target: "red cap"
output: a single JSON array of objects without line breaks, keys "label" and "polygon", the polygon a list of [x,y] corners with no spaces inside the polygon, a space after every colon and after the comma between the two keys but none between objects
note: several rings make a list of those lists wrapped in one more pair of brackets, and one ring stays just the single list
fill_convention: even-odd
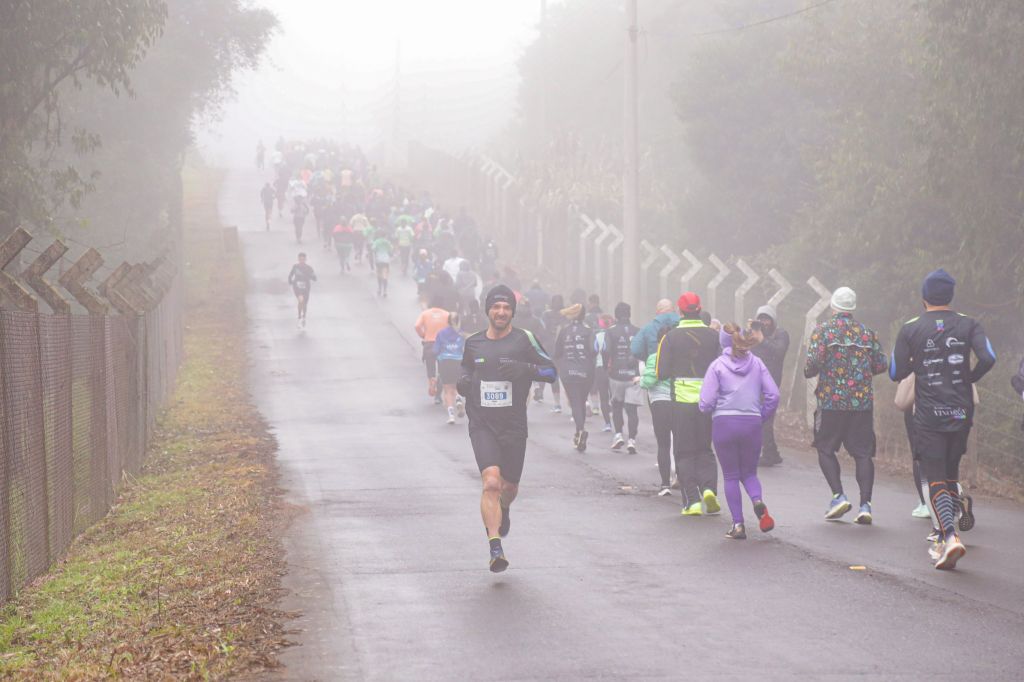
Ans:
[{"label": "red cap", "polygon": [[701,312],[701,301],[699,296],[693,292],[684,292],[679,298],[677,302],[678,309],[683,313],[697,313]]}]

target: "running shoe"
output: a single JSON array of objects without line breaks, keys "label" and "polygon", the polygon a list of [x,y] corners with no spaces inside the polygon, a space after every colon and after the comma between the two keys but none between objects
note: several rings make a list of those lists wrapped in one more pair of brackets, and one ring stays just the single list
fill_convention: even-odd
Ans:
[{"label": "running shoe", "polygon": [[935,568],[939,570],[951,570],[955,569],[957,563],[966,553],[966,548],[960,541],[956,534],[952,532],[945,540],[942,546],[942,552],[935,564]]},{"label": "running shoe", "polygon": [[507,536],[510,530],[510,508],[506,507],[501,507],[502,517],[499,529],[499,536],[503,538]]},{"label": "running shoe", "polygon": [[577,446],[577,450],[581,453],[585,451],[587,446],[588,433],[585,429],[579,433],[579,436]]},{"label": "running shoe", "polygon": [[594,404],[591,404],[588,400],[588,406],[593,416],[596,416],[600,414],[600,410],[598,406]]},{"label": "running shoe", "polygon": [[937,562],[943,554],[944,546],[942,542],[938,539],[937,539],[930,544],[928,552],[930,557],[933,562]]},{"label": "running shoe", "polygon": [[760,500],[753,503],[753,506],[755,514],[759,520],[759,527],[762,532],[769,532],[774,529],[775,525],[774,519],[770,515],[764,502]]},{"label": "running shoe", "polygon": [[552,413],[556,414],[560,414],[562,413],[562,409],[560,404],[556,404],[551,410]]},{"label": "running shoe", "polygon": [[490,549],[490,557],[489,568],[492,573],[500,573],[507,569],[509,563],[503,552],[503,548],[499,545]]},{"label": "running shoe", "polygon": [[465,406],[464,401],[460,399],[456,401],[456,413],[457,417],[461,418],[465,416]]},{"label": "running shoe", "polygon": [[960,531],[965,532],[969,531],[975,526],[975,518],[973,512],[973,501],[970,495],[961,493],[959,497],[961,512],[958,521],[958,527]]},{"label": "running shoe", "polygon": [[719,514],[721,508],[716,495],[711,489],[705,489],[702,495],[702,498],[706,509],[705,513],[709,515]]},{"label": "running shoe", "polygon": [[437,405],[441,405],[442,403],[442,398],[439,390],[438,392],[434,397],[434,404]]},{"label": "running shoe", "polygon": [[724,536],[729,539],[742,540],[748,539],[747,538],[744,525],[742,523],[738,524],[734,524],[731,528]]},{"label": "running shoe", "polygon": [[533,396],[533,400],[538,403],[543,402],[543,386],[538,386],[534,391]]},{"label": "running shoe", "polygon": [[929,535],[925,538],[927,542],[935,543],[940,542],[941,538],[941,534],[938,528],[933,528]]},{"label": "running shoe", "polygon": [[701,502],[698,501],[693,503],[688,506],[684,506],[681,512],[681,515],[686,516],[700,516],[704,515],[702,507]]},{"label": "running shoe", "polygon": [[296,328],[298,329],[302,329],[303,327],[303,323],[301,318],[298,318],[296,322]]},{"label": "running shoe", "polygon": [[614,437],[611,445],[611,449],[616,450],[620,449],[626,442],[621,433],[616,433]]},{"label": "running shoe", "polygon": [[922,503],[916,506],[911,513],[912,517],[917,518],[930,518],[930,514],[928,506]]},{"label": "running shoe", "polygon": [[671,496],[671,487],[668,485],[661,485],[657,496]]},{"label": "running shoe", "polygon": [[637,454],[637,447],[635,439],[631,438],[627,442],[627,452],[630,454]]},{"label": "running shoe", "polygon": [[833,495],[828,511],[825,514],[825,520],[837,520],[848,512],[853,507],[844,494]]},{"label": "running shoe", "polygon": [[856,524],[865,525],[872,525],[872,516],[870,503],[865,503],[861,505],[858,513],[854,520]]},{"label": "running shoe", "polygon": [[604,432],[610,432],[614,429],[613,428],[611,424],[606,422],[602,430]]}]

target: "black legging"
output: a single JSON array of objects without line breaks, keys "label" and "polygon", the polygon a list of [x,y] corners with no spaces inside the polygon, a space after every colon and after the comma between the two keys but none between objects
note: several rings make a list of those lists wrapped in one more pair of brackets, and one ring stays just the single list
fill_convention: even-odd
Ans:
[{"label": "black legging", "polygon": [[587,415],[586,402],[591,389],[592,381],[563,381],[563,383],[577,432],[583,431]]},{"label": "black legging", "polygon": [[[856,478],[860,491],[860,505],[870,503],[872,498],[874,475],[874,468],[873,457],[854,457],[856,469]],[[841,478],[841,468],[835,452],[828,452],[818,449],[819,465],[834,495],[843,493]]]},{"label": "black legging", "polygon": [[611,401],[612,419],[615,433],[619,434],[623,433],[623,411],[625,411],[628,424],[628,438],[635,439],[637,435],[639,418],[638,415],[638,405],[613,400]]},{"label": "black legging", "polygon": [[674,458],[685,506],[700,502],[705,489],[717,494],[717,479],[718,467],[711,443],[711,415],[700,413],[696,403],[671,402],[672,415],[671,422]]},{"label": "black legging", "polygon": [[915,450],[913,426],[914,413],[911,409],[904,412],[904,422],[912,457],[912,473],[915,487],[922,505],[927,504],[925,497],[924,486],[922,480],[921,465],[920,460]]},{"label": "black legging", "polygon": [[592,390],[598,394],[601,414],[605,423],[609,423],[611,419],[610,390],[609,378],[606,369],[599,367],[595,369],[594,383]]},{"label": "black legging", "polygon": [[672,404],[670,400],[658,400],[650,403],[654,432],[657,443],[657,460],[662,486],[670,485],[671,470],[672,416]]}]

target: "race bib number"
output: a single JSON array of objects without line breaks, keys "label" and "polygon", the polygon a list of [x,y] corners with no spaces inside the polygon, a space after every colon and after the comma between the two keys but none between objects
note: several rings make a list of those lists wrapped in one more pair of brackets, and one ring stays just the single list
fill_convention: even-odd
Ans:
[{"label": "race bib number", "polygon": [[512,405],[512,385],[510,381],[481,381],[480,386],[480,403],[481,407],[508,407]]},{"label": "race bib number", "polygon": [[297,280],[295,283],[296,288],[301,291],[305,291],[308,287],[308,282],[301,280]]}]

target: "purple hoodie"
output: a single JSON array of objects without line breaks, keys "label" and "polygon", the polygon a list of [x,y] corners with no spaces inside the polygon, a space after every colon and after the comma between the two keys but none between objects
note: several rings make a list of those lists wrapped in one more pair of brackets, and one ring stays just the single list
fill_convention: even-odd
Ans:
[{"label": "purple hoodie", "polygon": [[766,419],[776,412],[779,401],[779,390],[763,361],[749,352],[741,359],[733,358],[732,347],[725,347],[722,354],[709,367],[705,375],[699,398],[699,408],[701,412],[713,411],[713,416],[738,415],[756,415]]}]

